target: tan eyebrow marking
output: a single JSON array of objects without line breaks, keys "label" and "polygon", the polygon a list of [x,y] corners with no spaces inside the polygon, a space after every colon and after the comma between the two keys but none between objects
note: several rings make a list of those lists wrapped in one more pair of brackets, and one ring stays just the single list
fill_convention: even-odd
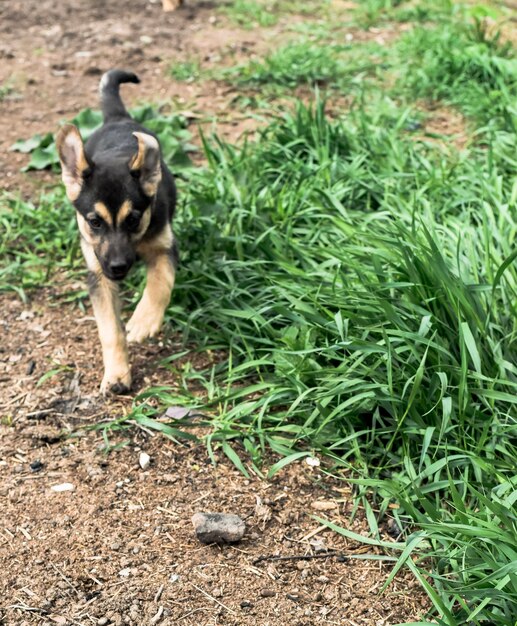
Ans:
[{"label": "tan eyebrow marking", "polygon": [[118,226],[126,219],[128,215],[132,212],[133,208],[131,201],[127,200],[122,203],[122,204],[118,210],[116,222]]},{"label": "tan eyebrow marking", "polygon": [[101,202],[97,202],[94,204],[94,208],[97,214],[109,225],[113,225],[112,216],[105,204]]}]

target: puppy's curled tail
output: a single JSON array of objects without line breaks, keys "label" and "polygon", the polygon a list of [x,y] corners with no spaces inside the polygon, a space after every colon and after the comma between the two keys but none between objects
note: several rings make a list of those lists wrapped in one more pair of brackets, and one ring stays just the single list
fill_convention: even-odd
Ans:
[{"label": "puppy's curled tail", "polygon": [[105,121],[118,117],[128,117],[129,115],[120,97],[119,90],[120,84],[129,82],[134,83],[140,83],[139,78],[133,73],[117,69],[113,69],[105,73],[102,77],[99,86],[99,92],[102,110]]}]

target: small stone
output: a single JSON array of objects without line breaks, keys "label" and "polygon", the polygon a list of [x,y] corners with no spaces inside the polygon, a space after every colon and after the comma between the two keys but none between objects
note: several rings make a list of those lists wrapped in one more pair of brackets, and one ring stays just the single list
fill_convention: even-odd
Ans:
[{"label": "small stone", "polygon": [[197,513],[192,516],[192,521],[198,540],[204,544],[217,543],[233,543],[241,540],[245,532],[246,527],[244,522],[239,516],[231,514],[209,513]]},{"label": "small stone", "polygon": [[149,467],[151,459],[149,455],[145,452],[141,452],[139,458],[139,464],[142,470],[146,470]]},{"label": "small stone", "polygon": [[105,626],[107,625],[109,621],[107,617],[101,617],[97,622],[97,626]]},{"label": "small stone", "polygon": [[330,579],[327,576],[323,575],[322,575],[317,578],[318,582],[325,584],[329,582]]},{"label": "small stone", "polygon": [[42,470],[44,466],[44,464],[38,459],[37,459],[31,463],[30,466],[31,471],[36,472],[38,472]]},{"label": "small stone", "polygon": [[119,576],[124,577],[129,577],[131,573],[131,569],[127,567],[119,571]]},{"label": "small stone", "polygon": [[260,595],[267,598],[270,597],[274,597],[276,596],[276,592],[272,590],[268,589],[263,589],[260,591]]},{"label": "small stone", "polygon": [[320,460],[316,457],[308,456],[310,457],[306,457],[305,460],[306,464],[310,466],[308,467],[319,467],[320,465]]},{"label": "small stone", "polygon": [[223,592],[221,588],[215,588],[214,590],[213,588],[212,595],[217,598],[218,598],[223,596]]},{"label": "small stone", "polygon": [[35,314],[33,311],[27,310],[23,310],[20,314],[16,319],[19,321],[26,321],[26,320],[34,318]]},{"label": "small stone", "polygon": [[316,554],[327,552],[327,547],[323,538],[316,538],[310,541],[310,543],[314,550]]},{"label": "small stone", "polygon": [[169,578],[169,582],[173,583],[177,582],[180,578],[181,577],[177,574],[171,574]]},{"label": "small stone", "polygon": [[152,37],[151,37],[147,35],[141,35],[140,38],[141,43],[145,45],[148,45],[152,43],[153,41]]},{"label": "small stone", "polygon": [[114,542],[116,543],[114,543],[110,545],[110,549],[116,551],[120,550],[121,546],[121,544]]},{"label": "small stone", "polygon": [[311,504],[312,508],[319,511],[326,511],[333,510],[337,508],[338,508],[338,503],[333,501],[316,501]]},{"label": "small stone", "polygon": [[253,607],[253,603],[250,602],[246,600],[245,600],[240,603],[240,607],[243,609],[247,608],[251,608]]},{"label": "small stone", "polygon": [[73,484],[69,483],[61,483],[63,484],[53,485],[51,488],[52,491],[57,492],[73,491],[75,488]]}]

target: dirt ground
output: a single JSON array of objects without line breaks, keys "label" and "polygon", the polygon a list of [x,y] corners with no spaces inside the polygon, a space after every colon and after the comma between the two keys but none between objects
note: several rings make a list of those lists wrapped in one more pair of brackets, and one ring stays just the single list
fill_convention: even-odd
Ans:
[{"label": "dirt ground", "polygon": [[[28,304],[9,294],[0,295],[0,501],[0,625],[128,624],[247,625],[267,626],[329,624],[386,626],[422,618],[429,603],[410,575],[399,575],[384,595],[378,593],[390,570],[389,564],[360,558],[364,548],[322,528],[312,515],[323,516],[362,534],[369,530],[361,512],[350,522],[352,504],[349,489],[303,462],[293,465],[267,482],[254,475],[248,480],[222,457],[216,466],[211,465],[203,445],[178,443],[138,428],[110,436],[111,453],[107,454],[102,436],[84,428],[107,417],[122,417],[131,407],[133,396],[104,399],[98,395],[101,357],[93,317],[60,298],[60,293],[81,286],[66,284],[32,293]],[[99,76],[110,67],[127,67],[141,76],[142,85],[125,88],[124,97],[129,106],[138,101],[173,101],[177,107],[208,117],[216,115],[223,130],[236,138],[252,124],[232,110],[233,93],[216,83],[175,83],[166,73],[172,61],[197,56],[207,63],[260,53],[277,40],[282,25],[263,32],[239,30],[215,12],[215,2],[191,2],[178,12],[163,15],[160,3],[143,0],[107,1],[4,0],[0,5],[0,84],[8,84],[12,92],[0,104],[0,175],[4,189],[36,198],[40,185],[57,182],[51,172],[20,174],[27,156],[7,151],[15,140],[50,130],[86,106],[95,106]],[[152,385],[177,385],[174,375],[159,362],[179,347],[174,334],[131,350],[136,393]],[[204,546],[197,541],[189,518],[197,511],[232,512],[244,517],[248,529],[242,542],[234,546]],[[141,450],[151,455],[151,465],[144,472],[138,462]],[[259,560],[263,556],[311,557],[304,560]],[[69,482],[74,490],[57,492],[51,487]],[[60,371],[39,385],[40,376],[54,368]],[[325,556],[326,551],[338,551],[343,557]]]}]

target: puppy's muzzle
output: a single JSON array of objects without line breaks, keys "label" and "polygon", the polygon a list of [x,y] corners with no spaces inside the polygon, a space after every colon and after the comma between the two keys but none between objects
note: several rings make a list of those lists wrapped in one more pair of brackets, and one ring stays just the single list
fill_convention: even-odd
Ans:
[{"label": "puppy's muzzle", "polygon": [[108,278],[112,280],[118,281],[124,279],[128,273],[133,263],[126,261],[120,260],[116,260],[111,262],[105,272]]}]

